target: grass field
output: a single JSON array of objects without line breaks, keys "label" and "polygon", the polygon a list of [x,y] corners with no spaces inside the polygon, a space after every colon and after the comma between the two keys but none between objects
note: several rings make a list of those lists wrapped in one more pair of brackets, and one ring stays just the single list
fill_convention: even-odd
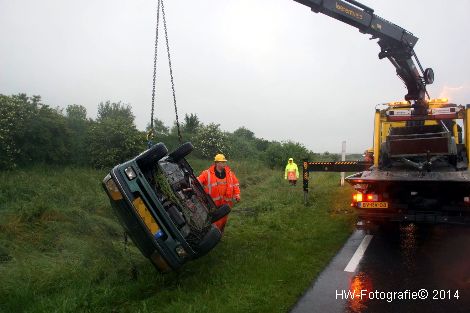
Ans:
[{"label": "grass field", "polygon": [[[124,245],[122,229],[113,214],[107,198],[99,185],[106,172],[86,169],[43,167],[0,173],[0,312],[270,312],[287,312],[342,245],[352,231],[354,216],[348,206],[351,192],[349,187],[338,187],[339,174],[311,174],[309,205],[304,207],[302,186],[291,187],[284,181],[282,171],[274,171],[254,163],[232,163],[232,168],[240,179],[242,190],[242,202],[235,207],[229,219],[222,242],[208,255],[187,264],[180,271],[163,275],[158,273],[131,243]],[[192,165],[198,172],[210,163],[193,160]]]}]

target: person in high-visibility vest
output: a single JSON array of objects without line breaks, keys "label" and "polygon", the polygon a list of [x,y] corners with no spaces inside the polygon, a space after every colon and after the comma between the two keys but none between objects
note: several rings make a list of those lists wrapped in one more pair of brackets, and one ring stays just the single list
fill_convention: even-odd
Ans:
[{"label": "person in high-visibility vest", "polygon": [[288,161],[288,162],[285,168],[285,172],[284,179],[288,180],[291,185],[295,186],[298,178],[299,178],[299,171],[297,165],[293,162],[293,158],[289,158]]},{"label": "person in high-visibility vest", "polygon": [[[204,188],[205,192],[211,196],[217,207],[227,204],[232,207],[235,202],[240,202],[240,193],[239,182],[236,176],[226,164],[227,162],[223,154],[217,154],[214,159],[214,164],[204,171],[198,176],[198,180]],[[228,215],[213,223],[215,224],[222,232],[228,219]]]},{"label": "person in high-visibility vest", "polygon": [[367,162],[372,162],[370,163],[374,162],[374,155],[373,151],[374,152],[372,148],[368,148],[370,149],[365,150],[363,157],[364,155],[364,161]]}]

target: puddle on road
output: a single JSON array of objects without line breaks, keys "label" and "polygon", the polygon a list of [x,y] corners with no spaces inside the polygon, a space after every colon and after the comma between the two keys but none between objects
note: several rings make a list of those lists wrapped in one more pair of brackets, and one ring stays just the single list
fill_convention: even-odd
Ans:
[{"label": "puddle on road", "polygon": [[356,313],[360,313],[367,309],[368,293],[373,291],[373,286],[372,281],[368,275],[364,272],[360,272],[354,276],[351,280],[350,285],[350,291],[354,298],[348,300],[347,307],[349,312]]}]

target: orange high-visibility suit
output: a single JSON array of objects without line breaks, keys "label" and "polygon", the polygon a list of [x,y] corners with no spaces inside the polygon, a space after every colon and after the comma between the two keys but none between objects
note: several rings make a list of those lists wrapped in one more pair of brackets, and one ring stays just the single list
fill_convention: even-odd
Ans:
[{"label": "orange high-visibility suit", "polygon": [[[217,207],[219,207],[224,204],[228,204],[231,208],[235,201],[240,201],[240,191],[238,179],[228,166],[224,166],[225,176],[216,175],[215,165],[212,165],[210,168],[202,172],[198,177],[199,182],[203,185],[205,192],[211,196]],[[228,219],[228,215],[213,223],[221,230],[223,230]]]}]

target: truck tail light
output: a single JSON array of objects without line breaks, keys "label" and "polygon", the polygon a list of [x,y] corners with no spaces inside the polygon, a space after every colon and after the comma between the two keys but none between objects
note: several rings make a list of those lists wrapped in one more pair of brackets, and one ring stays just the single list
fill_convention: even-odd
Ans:
[{"label": "truck tail light", "polygon": [[363,200],[363,194],[361,193],[355,193],[357,194],[353,194],[353,202],[362,202]]},{"label": "truck tail light", "polygon": [[376,202],[381,200],[379,195],[377,194],[370,193],[370,194],[355,193],[354,195],[353,193],[353,202],[364,202],[362,201],[369,202]]}]

